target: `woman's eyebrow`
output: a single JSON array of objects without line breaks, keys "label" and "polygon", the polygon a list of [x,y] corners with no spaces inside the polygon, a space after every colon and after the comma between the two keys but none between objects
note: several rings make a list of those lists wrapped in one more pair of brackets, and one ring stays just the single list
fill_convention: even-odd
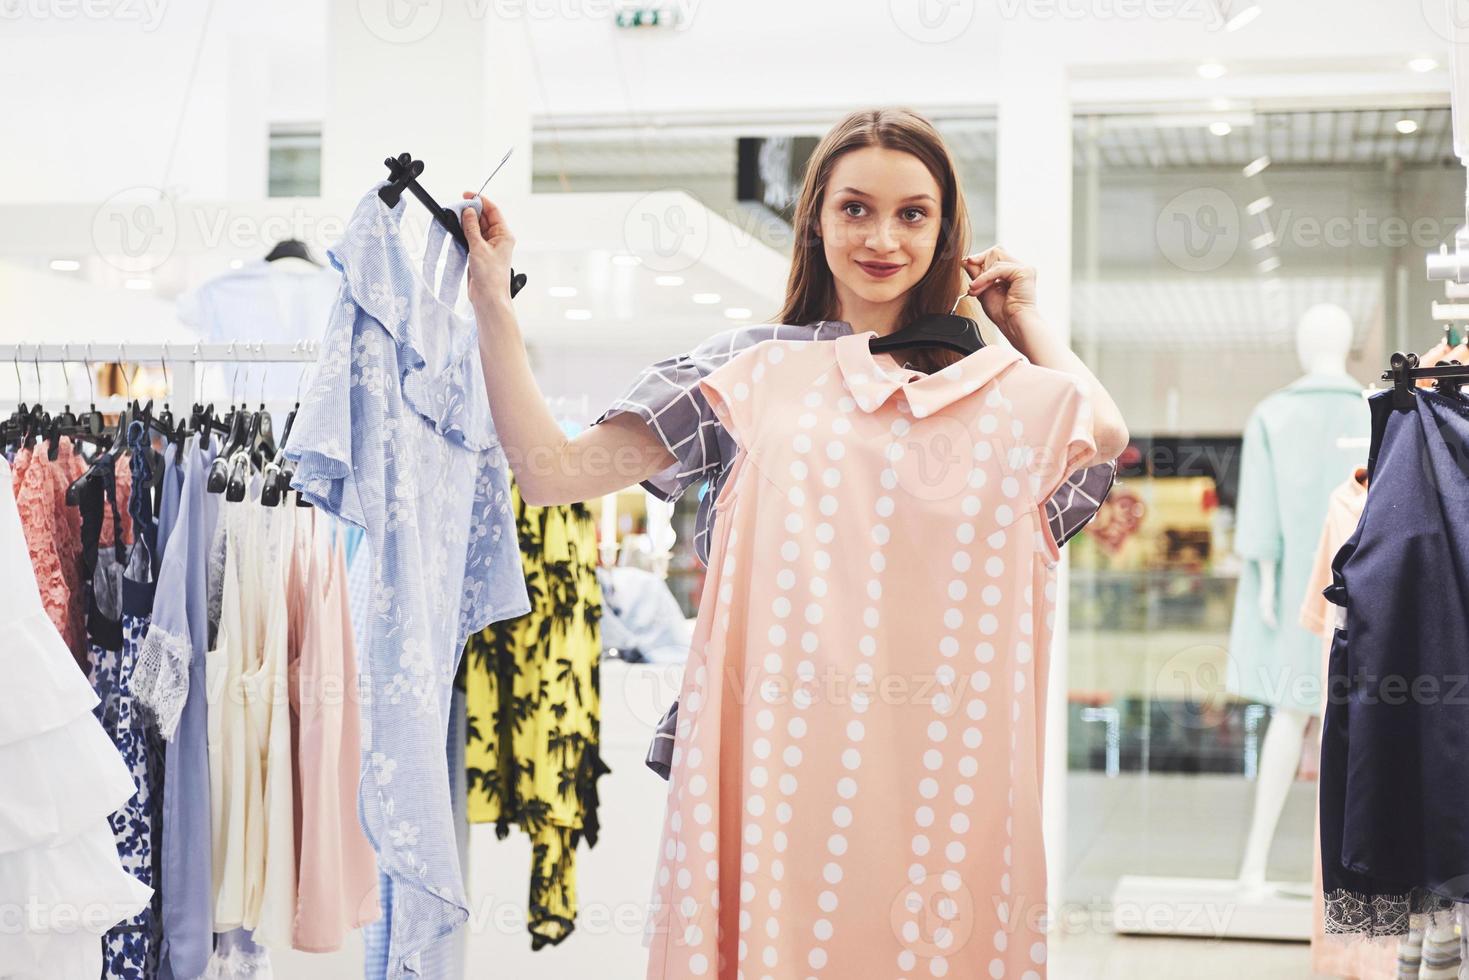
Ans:
[{"label": "woman's eyebrow", "polygon": [[[902,201],[927,200],[937,203],[931,194],[924,193],[920,193],[903,198]],[[853,187],[843,187],[838,189],[838,193],[844,192],[853,194],[864,197],[870,197],[869,193]]]}]

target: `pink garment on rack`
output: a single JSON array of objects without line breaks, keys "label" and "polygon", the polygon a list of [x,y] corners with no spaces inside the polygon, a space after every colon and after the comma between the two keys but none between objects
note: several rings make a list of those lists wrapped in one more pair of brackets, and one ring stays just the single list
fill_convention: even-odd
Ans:
[{"label": "pink garment on rack", "polygon": [[339,950],[346,934],[380,917],[376,856],[356,816],[361,748],[355,648],[348,604],[344,542],[340,533],[330,545],[318,544],[316,521],[313,517],[298,516],[288,599],[288,620],[293,640],[290,674],[291,703],[296,719],[294,765],[296,775],[298,884],[293,946],[302,951],[327,952]]},{"label": "pink garment on rack", "polygon": [[16,453],[13,487],[24,533],[44,605],[48,615],[80,666],[85,670],[84,594],[81,581],[79,512],[65,503],[65,492],[74,475],[80,475],[85,464],[73,453],[70,439],[61,439],[56,461],[49,459],[48,445],[43,440],[33,449],[21,449]]}]

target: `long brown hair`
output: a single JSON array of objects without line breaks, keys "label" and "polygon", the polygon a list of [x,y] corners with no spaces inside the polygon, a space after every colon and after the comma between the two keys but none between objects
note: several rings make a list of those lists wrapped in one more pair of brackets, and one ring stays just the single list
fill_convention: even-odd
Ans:
[{"label": "long brown hair", "polygon": [[[947,313],[968,281],[960,263],[969,246],[969,216],[952,159],[941,136],[926,118],[907,108],[876,108],[852,112],[837,123],[821,140],[808,163],[794,216],[794,249],[785,302],[774,322],[803,325],[836,316],[835,279],[825,259],[820,234],[820,215],[834,164],[844,153],[872,145],[905,152],[917,157],[927,168],[941,189],[940,227],[932,263],[922,279],[905,293],[904,324],[925,313]],[[961,355],[941,348],[917,348],[905,351],[900,359],[929,374],[959,359]],[[976,300],[966,296],[956,312],[984,322]]]}]

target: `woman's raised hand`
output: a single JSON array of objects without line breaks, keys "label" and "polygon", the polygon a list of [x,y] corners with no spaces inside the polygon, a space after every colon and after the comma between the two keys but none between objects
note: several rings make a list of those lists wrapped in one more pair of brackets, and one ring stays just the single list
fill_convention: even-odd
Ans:
[{"label": "woman's raised hand", "polygon": [[[484,304],[509,302],[510,298],[511,261],[515,240],[500,209],[485,196],[479,194],[479,207],[467,207],[462,211],[461,222],[469,248],[468,275],[468,295],[476,310]],[[465,190],[462,197],[472,200],[477,195]]]}]

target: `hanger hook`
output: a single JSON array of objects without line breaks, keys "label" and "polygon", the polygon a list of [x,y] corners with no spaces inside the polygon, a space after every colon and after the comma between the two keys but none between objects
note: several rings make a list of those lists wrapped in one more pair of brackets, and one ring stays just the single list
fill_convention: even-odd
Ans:
[{"label": "hanger hook", "polygon": [[171,391],[171,383],[169,377],[167,362],[167,342],[163,341],[161,346],[160,357],[160,362],[165,382],[164,386],[165,398]]},{"label": "hanger hook", "polygon": [[63,343],[62,348],[62,358],[60,362],[61,368],[63,375],[67,398],[70,398],[70,391],[69,372],[67,368],[67,364],[69,359],[69,343]]},{"label": "hanger hook", "polygon": [[33,356],[33,363],[37,379],[38,389],[37,398],[40,402],[43,389],[43,384],[39,367],[39,352],[41,345],[37,343]]},{"label": "hanger hook", "polygon": [[125,368],[126,357],[125,344],[119,343],[119,358],[118,362],[119,371],[123,378],[125,386],[125,391],[124,396],[125,400],[131,400],[131,384]]},{"label": "hanger hook", "polygon": [[233,358],[235,366],[233,371],[230,392],[230,402],[233,404],[237,387],[239,371],[239,361],[235,349],[235,342],[232,340],[229,345],[228,352],[231,358]]},{"label": "hanger hook", "polygon": [[22,345],[16,343],[13,353],[13,363],[17,377],[18,387],[18,402],[24,402],[23,384],[23,380],[18,362],[19,353]]},{"label": "hanger hook", "polygon": [[86,344],[86,356],[83,361],[87,368],[87,374],[89,385],[90,402],[95,410],[95,396],[94,373],[91,358],[91,343]]}]

